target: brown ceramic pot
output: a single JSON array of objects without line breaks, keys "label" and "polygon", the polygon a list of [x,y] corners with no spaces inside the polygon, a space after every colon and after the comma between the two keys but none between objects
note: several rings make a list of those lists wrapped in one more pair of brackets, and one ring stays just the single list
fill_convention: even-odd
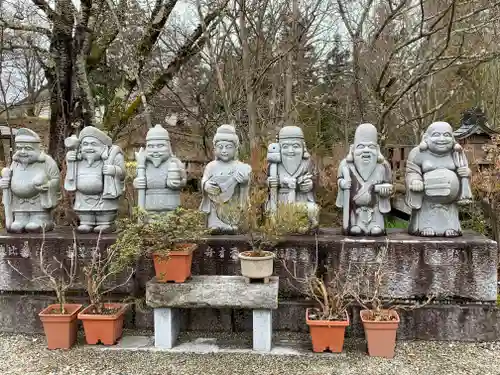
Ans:
[{"label": "brown ceramic pot", "polygon": [[312,309],[306,309],[306,322],[309,327],[314,352],[323,352],[328,349],[333,353],[338,353],[342,352],[344,341],[345,330],[348,325],[349,327],[349,318],[346,312],[346,320],[342,321],[333,321],[311,320],[309,318],[309,313]]},{"label": "brown ceramic pot", "polygon": [[395,353],[396,337],[396,332],[398,328],[400,320],[398,313],[394,310],[386,310],[388,314],[394,317],[394,320],[388,321],[376,321],[370,320],[370,310],[361,310],[360,314],[364,329],[368,348],[368,352],[370,356],[393,358]]},{"label": "brown ceramic pot", "polygon": [[66,314],[52,313],[50,312],[60,308],[60,304],[50,305],[39,313],[40,320],[42,321],[47,341],[47,345],[48,349],[69,349],[75,343],[77,335],[78,325],[77,314],[83,306],[80,304],[64,304]]},{"label": "brown ceramic pot", "polygon": [[191,269],[193,253],[197,246],[196,244],[178,244],[175,251],[170,251],[169,256],[164,256],[155,252],[153,255],[154,266],[156,275],[156,280],[163,283],[167,282],[184,283],[191,275]]},{"label": "brown ceramic pot", "polygon": [[99,341],[105,345],[114,345],[118,339],[122,336],[124,318],[124,314],[128,308],[128,304],[114,303],[105,303],[104,305],[106,309],[118,309],[114,314],[108,315],[91,314],[90,312],[94,308],[93,304],[87,307],[78,314],[78,319],[82,320],[87,344],[96,345]]}]

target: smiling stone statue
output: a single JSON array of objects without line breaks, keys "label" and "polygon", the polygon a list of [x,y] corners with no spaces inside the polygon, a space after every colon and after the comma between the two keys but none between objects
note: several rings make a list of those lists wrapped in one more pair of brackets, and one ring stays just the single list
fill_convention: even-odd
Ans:
[{"label": "smiling stone statue", "polygon": [[138,190],[138,206],[150,212],[158,214],[174,210],[180,205],[180,190],[186,185],[187,179],[187,174],[182,162],[172,154],[172,151],[168,131],[160,125],[156,125],[155,127],[149,130],[146,136],[146,148],[141,150],[136,154],[137,168],[137,175],[133,183],[134,187]]},{"label": "smiling stone statue", "polygon": [[74,209],[80,220],[78,232],[87,233],[93,231],[97,233],[106,233],[114,231],[114,223],[117,215],[119,200],[124,191],[125,169],[125,161],[121,148],[112,144],[112,140],[107,134],[96,128],[88,126],[82,129],[78,137],[73,136],[66,139],[65,145],[69,150],[66,155],[67,171],[64,188],[68,191],[75,191]]},{"label": "smiling stone statue", "polygon": [[435,122],[429,126],[420,145],[411,150],[406,163],[406,203],[412,210],[409,228],[410,234],[428,237],[437,236],[452,237],[461,236],[458,204],[468,204],[472,198],[470,183],[471,172],[469,168],[466,156],[462,148],[454,139],[452,127],[447,122]]},{"label": "smiling stone statue", "polygon": [[390,197],[393,190],[391,169],[389,164],[380,152],[377,130],[372,124],[360,124],[355,133],[354,144],[350,146],[350,151],[346,158],[340,163],[338,171],[338,184],[339,188],[336,205],[343,208],[343,228],[345,234],[358,235],[362,234],[375,236],[384,234],[385,230],[383,214],[390,212]]},{"label": "smiling stone statue", "polygon": [[215,159],[206,165],[202,179],[203,198],[200,207],[201,211],[208,213],[208,228],[215,230],[219,230],[232,232],[237,229],[236,221],[228,223],[222,208],[226,204],[232,204],[235,208],[245,204],[248,198],[251,173],[251,166],[238,160],[239,139],[235,129],[232,125],[221,125],[218,129],[213,139]]},{"label": "smiling stone statue", "polygon": [[51,210],[57,205],[60,186],[60,174],[59,169],[55,161],[41,150],[41,141],[38,135],[30,129],[19,129],[15,138],[15,151],[12,164],[9,168],[4,168],[0,182],[0,187],[3,191],[3,201],[6,217],[6,229],[10,232],[31,232],[50,231],[55,227],[51,215]]}]

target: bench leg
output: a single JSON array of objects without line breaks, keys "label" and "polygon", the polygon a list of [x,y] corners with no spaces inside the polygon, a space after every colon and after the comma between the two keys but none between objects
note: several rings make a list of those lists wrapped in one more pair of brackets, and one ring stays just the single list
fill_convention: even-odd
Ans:
[{"label": "bench leg", "polygon": [[154,325],[155,343],[155,347],[160,348],[170,349],[175,345],[180,329],[180,317],[179,310],[174,308],[154,308]]},{"label": "bench leg", "polygon": [[263,351],[267,352],[271,351],[272,331],[272,310],[264,309],[253,309],[253,349],[257,351]]}]

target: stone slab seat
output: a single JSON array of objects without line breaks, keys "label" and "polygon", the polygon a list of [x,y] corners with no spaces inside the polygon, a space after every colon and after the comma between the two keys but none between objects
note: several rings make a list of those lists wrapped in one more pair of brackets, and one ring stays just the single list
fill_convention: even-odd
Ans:
[{"label": "stone slab seat", "polygon": [[146,284],[146,304],[154,309],[155,347],[170,349],[175,345],[180,329],[181,321],[179,308],[220,308],[249,309],[253,310],[253,349],[257,351],[270,351],[272,335],[272,310],[278,309],[278,295],[279,277],[271,277],[269,283],[246,283],[244,276],[194,276],[185,283],[158,283],[154,278]]}]

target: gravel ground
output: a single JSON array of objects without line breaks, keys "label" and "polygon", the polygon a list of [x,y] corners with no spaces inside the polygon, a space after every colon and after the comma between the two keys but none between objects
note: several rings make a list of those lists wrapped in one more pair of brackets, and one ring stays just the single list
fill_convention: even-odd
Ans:
[{"label": "gravel ground", "polygon": [[46,349],[43,336],[0,334],[0,374],[32,374],[43,375],[48,374],[105,375],[262,375],[284,374],[289,375],[357,375],[361,374],[372,375],[429,375],[433,374],[474,375],[500,375],[500,343],[470,343],[398,342],[396,357],[391,360],[368,357],[363,350],[363,341],[347,339],[344,354],[310,354],[298,356],[247,354],[173,354],[162,352],[143,351],[105,350],[80,345],[68,351],[50,351]]}]

